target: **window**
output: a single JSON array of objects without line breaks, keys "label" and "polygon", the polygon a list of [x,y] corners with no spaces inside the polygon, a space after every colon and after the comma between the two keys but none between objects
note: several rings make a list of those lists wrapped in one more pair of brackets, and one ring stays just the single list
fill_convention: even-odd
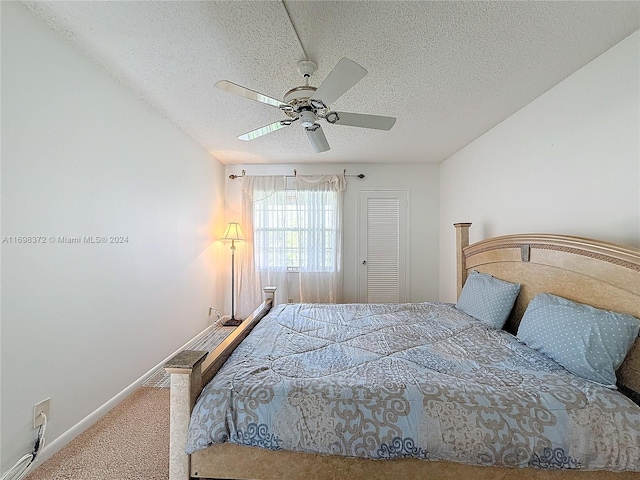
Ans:
[{"label": "window", "polygon": [[335,272],[337,268],[336,239],[339,230],[338,217],[338,209],[339,193],[334,191],[294,190],[280,190],[253,204],[254,253],[256,271],[298,271]]},{"label": "window", "polygon": [[343,200],[346,181],[345,175],[283,176],[243,176],[242,218],[246,226],[247,244],[251,248],[243,248],[240,279],[242,294],[241,308],[251,311],[262,299],[262,287],[266,285],[277,286],[276,298],[278,303],[284,303],[291,299],[302,302],[319,303],[336,303],[340,301],[342,290],[342,242]]}]

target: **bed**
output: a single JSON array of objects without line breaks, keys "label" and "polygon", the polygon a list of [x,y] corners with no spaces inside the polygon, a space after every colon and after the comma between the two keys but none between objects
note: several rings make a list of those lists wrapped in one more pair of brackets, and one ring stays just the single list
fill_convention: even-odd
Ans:
[{"label": "bed", "polygon": [[[640,250],[580,238],[549,235],[519,235],[499,237],[468,245],[469,224],[456,224],[458,294],[468,278],[484,273],[521,286],[504,330],[492,328],[448,304],[362,305],[294,305],[271,307],[274,289],[266,289],[266,301],[214,352],[183,352],[166,365],[171,375],[171,480],[194,478],[429,478],[639,478],[640,408],[620,393],[574,375],[521,343],[513,336],[530,302],[542,292],[640,317]],[[640,342],[636,340],[616,374],[619,388],[631,398],[640,390]],[[597,416],[609,417],[602,427],[579,430],[578,425],[589,426]],[[239,365],[224,364],[236,348]],[[306,340],[301,353],[291,350],[303,336]],[[572,449],[565,448],[554,435],[567,439]],[[211,409],[194,408],[197,398]],[[440,438],[450,438],[449,446],[436,443]],[[251,377],[258,381],[252,386],[243,382]],[[551,429],[551,424],[560,424],[560,433]],[[365,433],[356,431],[355,425],[365,426]],[[426,374],[416,368],[421,365],[428,367]],[[435,412],[433,417],[424,416],[425,410]],[[396,395],[403,388],[409,396]],[[231,414],[223,407],[232,404]]]}]

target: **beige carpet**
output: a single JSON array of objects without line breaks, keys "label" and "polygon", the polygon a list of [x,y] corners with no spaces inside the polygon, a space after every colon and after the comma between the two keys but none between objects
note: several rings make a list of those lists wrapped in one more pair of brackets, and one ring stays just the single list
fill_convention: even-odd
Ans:
[{"label": "beige carpet", "polygon": [[68,445],[50,459],[35,469],[25,480],[160,480],[168,478],[169,439],[169,388],[142,387],[122,402],[90,428],[81,434]]}]

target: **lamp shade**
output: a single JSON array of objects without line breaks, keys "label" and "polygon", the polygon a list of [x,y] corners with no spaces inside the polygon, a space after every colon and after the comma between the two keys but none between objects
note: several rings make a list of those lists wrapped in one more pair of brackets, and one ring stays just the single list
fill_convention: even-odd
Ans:
[{"label": "lamp shade", "polygon": [[227,227],[222,240],[244,241],[242,230],[237,222],[230,222]]}]

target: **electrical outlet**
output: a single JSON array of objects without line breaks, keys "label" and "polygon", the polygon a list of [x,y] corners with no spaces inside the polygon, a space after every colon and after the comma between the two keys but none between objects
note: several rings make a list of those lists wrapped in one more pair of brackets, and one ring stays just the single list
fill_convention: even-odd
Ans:
[{"label": "electrical outlet", "polygon": [[44,423],[44,418],[39,414],[43,411],[49,421],[50,413],[50,398],[48,398],[35,405],[34,409],[33,424],[33,428],[36,428]]}]

